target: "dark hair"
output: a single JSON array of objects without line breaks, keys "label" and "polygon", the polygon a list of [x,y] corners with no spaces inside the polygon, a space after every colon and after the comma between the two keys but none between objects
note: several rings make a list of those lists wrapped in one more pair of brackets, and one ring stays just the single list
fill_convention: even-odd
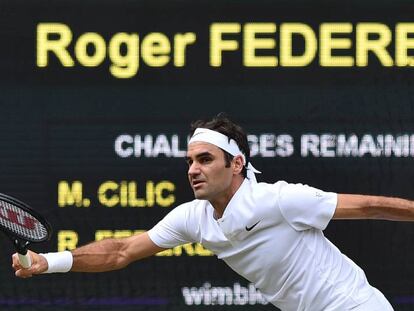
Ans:
[{"label": "dark hair", "polygon": [[[250,160],[250,151],[248,143],[247,136],[241,126],[237,125],[229,119],[227,117],[224,113],[220,113],[212,119],[207,121],[205,120],[198,120],[191,123],[191,127],[190,136],[192,136],[196,128],[205,128],[219,132],[229,137],[229,142],[231,138],[236,142],[238,146],[246,158],[246,166],[242,169],[242,174],[245,178],[247,175],[247,171],[246,167]],[[229,167],[233,156],[225,151],[223,150],[226,163],[226,167]]]}]

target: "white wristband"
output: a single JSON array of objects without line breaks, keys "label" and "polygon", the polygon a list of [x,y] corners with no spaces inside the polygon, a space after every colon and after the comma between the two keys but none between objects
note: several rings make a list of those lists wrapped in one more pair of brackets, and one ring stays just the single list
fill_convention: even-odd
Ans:
[{"label": "white wristband", "polygon": [[72,268],[73,260],[73,256],[71,252],[69,251],[65,251],[61,252],[57,252],[42,254],[38,254],[45,258],[48,264],[48,269],[44,272],[42,273],[63,273],[68,272]]}]

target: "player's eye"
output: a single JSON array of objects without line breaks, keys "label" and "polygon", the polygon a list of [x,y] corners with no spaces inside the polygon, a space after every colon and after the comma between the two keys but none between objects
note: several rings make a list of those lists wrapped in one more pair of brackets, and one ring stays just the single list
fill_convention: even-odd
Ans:
[{"label": "player's eye", "polygon": [[204,157],[200,159],[200,163],[205,164],[209,163],[213,160],[209,157]]}]

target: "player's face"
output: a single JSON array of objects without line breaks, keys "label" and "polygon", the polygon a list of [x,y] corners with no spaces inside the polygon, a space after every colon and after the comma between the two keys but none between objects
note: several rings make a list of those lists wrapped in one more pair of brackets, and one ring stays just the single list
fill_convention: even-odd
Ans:
[{"label": "player's face", "polygon": [[233,171],[231,167],[226,167],[226,164],[223,151],[214,145],[202,142],[194,142],[189,145],[187,153],[187,162],[189,166],[188,171],[188,178],[196,199],[203,199],[211,201],[217,200],[222,197],[227,196],[230,191],[233,175]]}]

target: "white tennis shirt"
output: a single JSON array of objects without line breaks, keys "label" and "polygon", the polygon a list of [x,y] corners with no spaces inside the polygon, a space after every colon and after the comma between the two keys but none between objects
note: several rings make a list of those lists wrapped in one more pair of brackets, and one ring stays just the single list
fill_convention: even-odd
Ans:
[{"label": "white tennis shirt", "polygon": [[373,294],[373,289],[368,283],[364,273],[356,264],[338,250],[322,233],[333,216],[337,202],[337,194],[323,191],[303,184],[290,184],[280,180],[274,184],[260,183],[251,183],[246,179],[232,198],[219,221],[214,219],[212,206],[207,200],[195,200],[178,206],[148,232],[152,241],[160,247],[169,248],[189,242],[198,242],[224,260],[232,269],[255,285],[272,304],[285,311],[312,310],[347,310],[364,302]]}]

